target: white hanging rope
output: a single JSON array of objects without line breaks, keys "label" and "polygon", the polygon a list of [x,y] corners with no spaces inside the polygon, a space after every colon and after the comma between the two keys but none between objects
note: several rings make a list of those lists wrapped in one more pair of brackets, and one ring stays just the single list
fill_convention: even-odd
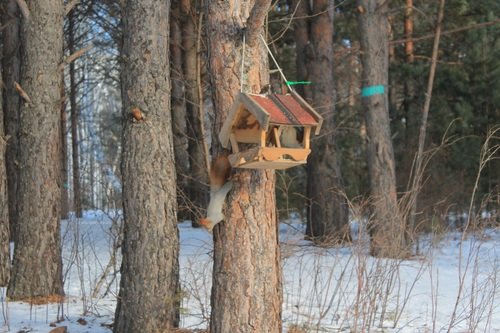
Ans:
[{"label": "white hanging rope", "polygon": [[245,35],[247,34],[243,33],[243,40],[242,53],[241,70],[241,79],[240,92],[243,93],[244,73],[244,69],[245,53],[245,44],[246,46]]},{"label": "white hanging rope", "polygon": [[[287,80],[282,70],[267,44],[267,43],[261,33],[260,36],[269,54],[277,68],[280,74],[288,88],[288,89],[292,90],[292,89]],[[240,92],[243,93],[244,79],[244,69],[245,57],[246,37],[244,33],[243,36],[242,56],[241,67],[241,77]]]},{"label": "white hanging rope", "polygon": [[274,62],[280,74],[288,88],[291,89],[290,84],[289,86],[288,81],[285,76],[277,62],[277,61],[273,55],[266,41],[262,35],[261,33],[260,36],[263,42],[267,49],[269,54]]}]

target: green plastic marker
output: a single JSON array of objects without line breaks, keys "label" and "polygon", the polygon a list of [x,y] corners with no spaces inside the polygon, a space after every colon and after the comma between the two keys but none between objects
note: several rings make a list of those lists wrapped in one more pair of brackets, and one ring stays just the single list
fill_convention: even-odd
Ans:
[{"label": "green plastic marker", "polygon": [[286,84],[290,86],[293,85],[308,85],[312,83],[313,82],[307,81],[286,81]]}]

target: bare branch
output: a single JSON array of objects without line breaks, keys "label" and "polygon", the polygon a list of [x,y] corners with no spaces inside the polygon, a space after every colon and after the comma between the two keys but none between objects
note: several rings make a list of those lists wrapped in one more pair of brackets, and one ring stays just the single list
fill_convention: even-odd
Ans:
[{"label": "bare branch", "polygon": [[70,55],[66,58],[64,60],[60,65],[59,68],[59,70],[63,70],[65,65],[69,64],[74,61],[81,56],[90,50],[94,47],[92,43],[90,43],[90,44],[83,48],[76,51],[72,54]]},{"label": "bare branch", "polygon": [[30,12],[27,3],[26,4],[25,0],[16,0],[16,2],[22,13],[25,20],[29,20],[30,16]]},{"label": "bare branch", "polygon": [[14,81],[14,86],[16,91],[28,104],[32,104],[32,102],[29,96],[28,95],[20,85],[18,82]]},{"label": "bare branch", "polygon": [[65,5],[64,10],[64,16],[67,16],[72,9],[81,2],[79,1],[81,0],[72,0]]},{"label": "bare branch", "polygon": [[[496,19],[496,20],[474,24],[466,26],[448,30],[441,32],[441,35],[446,35],[455,33],[468,30],[480,28],[493,25],[500,24],[500,19]],[[420,37],[408,38],[393,40],[388,43],[393,44],[405,43],[409,41],[413,41],[413,42],[425,40],[435,38],[435,33],[431,33]]]}]

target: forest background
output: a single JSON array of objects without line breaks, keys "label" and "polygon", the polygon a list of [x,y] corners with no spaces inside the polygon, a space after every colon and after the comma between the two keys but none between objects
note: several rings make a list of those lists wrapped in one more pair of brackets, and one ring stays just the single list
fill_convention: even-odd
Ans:
[{"label": "forest background", "polygon": [[[446,218],[450,213],[461,218],[468,208],[478,169],[481,147],[489,132],[499,123],[499,88],[498,3],[494,1],[473,2],[460,0],[447,2],[437,68],[428,122],[426,152],[433,155],[427,165],[419,202],[420,221],[424,228],[447,226]],[[68,198],[63,201],[64,216],[69,208],[80,213],[82,209],[120,206],[121,195],[119,159],[121,151],[121,112],[119,56],[121,33],[119,4],[107,1],[81,1],[65,18],[65,55],[81,52],[69,66],[65,78],[66,99],[62,110],[67,113],[65,125],[65,174],[64,188]],[[172,24],[189,33],[199,58],[186,58],[185,42],[172,30],[172,108],[179,189],[181,198],[180,217],[196,220],[205,205],[194,206],[189,204],[207,200],[208,186],[206,156],[198,170],[192,156],[199,150],[206,155],[205,145],[210,144],[214,109],[209,100],[210,93],[204,69],[204,46],[202,3],[193,2],[188,14],[177,1],[172,1]],[[406,1],[393,1],[389,17],[391,25],[389,88],[391,130],[396,162],[398,193],[406,192],[415,157],[420,123],[430,65],[437,2],[415,1],[412,15],[414,48],[410,59],[405,50]],[[335,111],[323,116],[335,118],[335,134],[346,197],[353,201],[362,202],[369,192],[369,176],[365,153],[366,129],[360,92],[362,88],[356,1],[335,2],[334,45]],[[267,26],[268,44],[287,78],[292,81],[298,79],[295,50],[294,23],[306,18],[297,17],[292,2],[276,1],[269,13]],[[277,179],[278,208],[284,217],[290,212],[303,213],[307,204],[305,167],[280,172]],[[495,198],[483,199],[498,190],[498,161],[492,161],[482,170],[475,200],[475,207],[494,204]],[[16,112],[4,112],[6,133],[12,137],[6,153],[14,155]],[[193,115],[190,109],[203,102],[204,131],[199,128],[199,114]],[[184,73],[183,67],[202,76],[191,78]],[[174,61],[194,61],[191,65],[179,67]],[[202,102],[189,100],[188,96],[202,97]],[[271,62],[272,77],[280,78]],[[13,164],[15,160],[7,155],[7,164]],[[204,143],[199,143],[201,133],[205,134]],[[310,78],[310,88],[314,89],[314,78]],[[194,198],[196,191],[204,199]],[[8,179],[16,178],[9,172]],[[300,91],[305,87],[293,86]]]},{"label": "forest background", "polygon": [[[330,246],[345,241],[348,212],[355,210],[368,217],[374,211],[370,153],[371,137],[362,87],[366,86],[363,70],[370,38],[368,32],[386,34],[387,46],[387,111],[390,127],[380,129],[390,133],[396,190],[400,210],[411,227],[406,236],[415,244],[421,232],[440,232],[450,229],[498,225],[498,214],[500,169],[498,151],[500,88],[499,3],[495,1],[447,1],[441,22],[438,17],[440,3],[433,1],[390,1],[382,1],[319,1],[308,9],[303,1],[278,1],[271,4],[265,18],[263,34],[280,68],[269,60],[271,92],[287,91],[279,70],[291,81],[308,81],[294,86],[327,121],[320,136],[312,140],[313,153],[307,166],[276,172],[276,205],[279,218],[298,213],[307,224],[306,236],[321,245]],[[59,101],[58,116],[61,132],[43,121],[44,109],[37,110],[39,130],[56,141],[45,142],[54,149],[47,155],[62,163],[60,214],[56,218],[67,218],[72,210],[79,218],[86,209],[107,209],[121,207],[127,198],[121,182],[124,162],[119,160],[128,153],[127,124],[131,123],[130,112],[134,77],[122,76],[130,57],[124,53],[135,21],[131,14],[133,7],[121,7],[118,1],[89,1],[67,2],[54,24],[64,25],[64,36],[54,48],[64,54],[63,72],[49,80],[64,80],[63,89],[50,92]],[[170,88],[162,90],[170,98],[172,140],[177,178],[177,220],[191,220],[195,227],[208,202],[209,184],[207,172],[211,153],[215,153],[221,103],[217,76],[213,70],[215,20],[206,11],[209,6],[201,1],[172,1],[168,26]],[[19,204],[24,189],[30,191],[25,179],[50,179],[50,174],[24,173],[20,167],[37,149],[37,142],[23,139],[23,135],[34,128],[23,109],[43,104],[44,96],[37,97],[27,84],[29,46],[20,47],[22,35],[37,34],[31,29],[22,29],[21,21],[38,16],[34,8],[23,7],[23,1],[4,1],[2,6],[3,72],[4,91],[3,114],[6,140],[1,141],[5,156],[7,200],[2,200],[2,214],[8,211],[11,241],[27,231],[17,224],[30,201]],[[422,116],[428,94],[428,79],[434,63],[435,75],[421,160],[417,163]],[[385,21],[364,32],[361,18],[374,4],[382,8]],[[331,36],[332,48],[326,65],[313,59],[321,59],[321,36]],[[315,19],[326,16],[331,20],[324,31]],[[338,206],[328,207],[320,199],[331,197]],[[253,40],[244,41],[245,32],[236,36],[240,42],[252,47]],[[59,199],[57,191],[44,196],[53,201]],[[322,69],[333,85],[326,89]],[[234,85],[238,90],[246,79],[244,74]],[[438,49],[434,48],[438,27],[441,35]],[[400,252],[381,254],[393,257],[408,255]],[[299,34],[302,30],[310,35],[305,41]],[[49,53],[40,52],[38,56],[53,59]],[[24,144],[34,150],[18,150]],[[53,292],[62,288],[54,281]],[[316,198],[322,183],[327,185]],[[145,120],[140,115],[135,121]]]}]

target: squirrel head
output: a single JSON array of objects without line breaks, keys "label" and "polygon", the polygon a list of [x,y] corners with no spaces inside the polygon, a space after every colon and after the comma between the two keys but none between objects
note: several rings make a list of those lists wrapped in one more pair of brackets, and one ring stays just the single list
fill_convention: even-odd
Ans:
[{"label": "squirrel head", "polygon": [[214,226],[212,222],[212,221],[207,218],[201,218],[198,223],[200,225],[204,228],[210,232],[211,232]]}]

